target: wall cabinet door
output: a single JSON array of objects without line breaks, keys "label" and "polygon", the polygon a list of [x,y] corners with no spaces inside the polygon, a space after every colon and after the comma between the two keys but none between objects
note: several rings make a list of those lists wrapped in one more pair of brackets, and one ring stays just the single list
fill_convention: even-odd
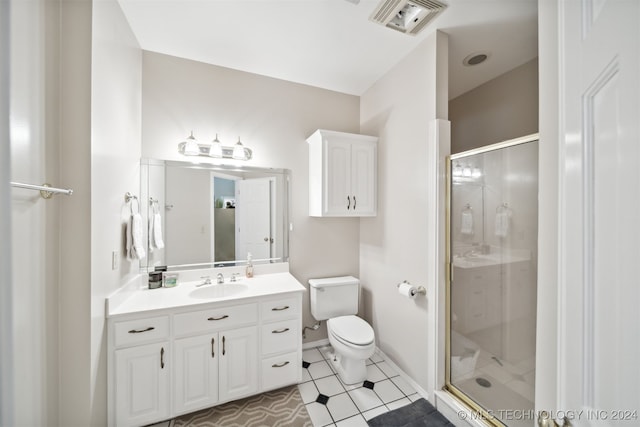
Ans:
[{"label": "wall cabinet door", "polygon": [[307,140],[309,147],[309,216],[376,216],[377,170],[377,138],[369,136],[322,130],[318,130],[311,136]]},{"label": "wall cabinet door", "polygon": [[174,358],[175,362],[174,379],[174,413],[179,414],[186,413],[214,405],[218,400],[218,362],[220,355],[218,333],[179,339],[174,341]]},{"label": "wall cabinet door", "polygon": [[248,327],[223,332],[219,332],[220,346],[219,373],[219,396],[221,401],[229,400],[256,392],[258,388],[258,362],[257,327]]},{"label": "wall cabinet door", "polygon": [[171,367],[169,361],[169,346],[167,341],[158,343],[128,348],[115,351],[115,372],[116,378],[115,387],[117,426],[121,427],[145,425],[155,421],[168,418],[170,414],[169,409],[169,371]]}]

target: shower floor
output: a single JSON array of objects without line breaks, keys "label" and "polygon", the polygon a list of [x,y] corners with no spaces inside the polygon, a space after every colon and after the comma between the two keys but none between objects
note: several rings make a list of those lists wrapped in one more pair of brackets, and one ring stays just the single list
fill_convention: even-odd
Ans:
[{"label": "shower floor", "polygon": [[[535,392],[535,358],[532,357],[513,364],[503,360],[487,350],[481,349],[475,369],[471,375],[467,374],[464,379],[452,378],[452,383],[481,406],[492,410],[494,415],[508,417],[504,421],[509,427],[532,426],[532,420],[525,417],[533,415]],[[488,381],[492,386],[484,387],[478,382],[486,384],[483,379]]]}]

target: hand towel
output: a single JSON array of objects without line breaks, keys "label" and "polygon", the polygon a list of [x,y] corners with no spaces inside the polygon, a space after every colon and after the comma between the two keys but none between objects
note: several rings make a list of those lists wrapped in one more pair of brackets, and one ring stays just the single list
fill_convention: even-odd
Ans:
[{"label": "hand towel", "polygon": [[460,229],[461,234],[470,235],[474,234],[473,227],[473,215],[471,211],[467,210],[468,211],[463,211],[461,217],[461,231]]},{"label": "hand towel", "polygon": [[495,222],[495,235],[502,238],[507,237],[509,232],[510,214],[509,210],[504,210],[496,213]]},{"label": "hand towel", "polygon": [[164,245],[162,233],[162,219],[160,214],[161,213],[157,212],[153,214],[153,229],[152,236],[153,246],[158,249],[164,248]]},{"label": "hand towel", "polygon": [[135,213],[130,216],[129,222],[127,223],[126,240],[127,251],[129,259],[144,259],[146,255],[144,247],[142,243],[143,239],[142,226],[142,218],[139,213]]}]

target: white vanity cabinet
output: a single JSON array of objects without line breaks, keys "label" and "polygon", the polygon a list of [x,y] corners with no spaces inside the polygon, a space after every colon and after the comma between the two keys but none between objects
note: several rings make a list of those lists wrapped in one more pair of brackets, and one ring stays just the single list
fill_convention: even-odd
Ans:
[{"label": "white vanity cabinet", "polygon": [[309,147],[309,215],[318,217],[327,216],[375,216],[377,212],[377,137],[324,130],[317,130],[307,140]]},{"label": "white vanity cabinet", "polygon": [[[208,309],[178,313],[173,316],[174,336],[174,357],[175,361],[174,378],[174,414],[180,414],[211,406],[219,401],[225,401],[254,393],[258,389],[257,372],[257,332],[258,312],[257,303],[226,306],[213,306]],[[188,336],[198,332],[197,336]]]},{"label": "white vanity cabinet", "polygon": [[168,418],[170,411],[170,367],[169,316],[155,316],[147,318],[135,318],[113,323],[111,339],[114,350],[112,356],[113,372],[113,388],[115,419],[116,426],[131,426],[144,425],[159,419]]},{"label": "white vanity cabinet", "polygon": [[[295,291],[206,303],[184,304],[176,307],[153,311],[145,316],[142,312],[119,313],[108,318],[109,426],[138,426],[150,424],[271,389],[297,383],[301,380],[302,347],[301,330],[302,291]],[[147,291],[145,297],[161,291]]]}]

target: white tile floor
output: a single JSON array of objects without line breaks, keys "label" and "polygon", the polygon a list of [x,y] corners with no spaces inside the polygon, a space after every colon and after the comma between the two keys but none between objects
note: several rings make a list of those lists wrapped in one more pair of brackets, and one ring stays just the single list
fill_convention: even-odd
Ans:
[{"label": "white tile floor", "polygon": [[333,350],[330,345],[303,350],[303,380],[298,386],[300,393],[315,427],[367,427],[366,420],[388,411],[408,404],[420,398],[418,394],[409,383],[405,380],[377,353],[367,360],[367,374],[365,382],[353,385],[344,385],[334,371],[330,361]]}]

